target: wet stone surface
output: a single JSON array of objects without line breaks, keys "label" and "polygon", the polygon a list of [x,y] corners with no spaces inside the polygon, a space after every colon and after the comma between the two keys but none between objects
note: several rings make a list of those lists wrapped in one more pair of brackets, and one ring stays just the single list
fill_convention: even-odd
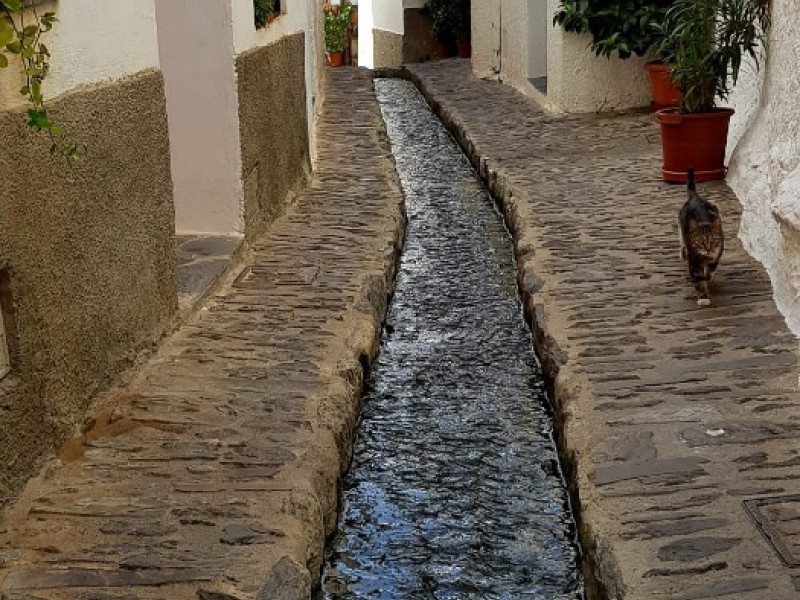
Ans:
[{"label": "wet stone surface", "polygon": [[364,406],[363,422],[351,471],[345,483],[343,514],[322,583],[326,600],[385,599],[519,599],[570,600],[582,597],[571,518],[551,436],[551,423],[541,376],[518,298],[510,238],[492,202],[463,155],[412,85],[404,81],[382,80],[375,82],[406,197],[409,225],[393,303],[390,308],[384,340]]}]

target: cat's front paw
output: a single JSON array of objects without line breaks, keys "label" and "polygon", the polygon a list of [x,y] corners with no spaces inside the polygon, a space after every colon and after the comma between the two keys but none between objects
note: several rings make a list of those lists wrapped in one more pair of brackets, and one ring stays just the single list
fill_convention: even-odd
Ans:
[{"label": "cat's front paw", "polygon": [[703,307],[707,307],[711,305],[711,300],[708,298],[699,298],[697,302],[698,306]]}]

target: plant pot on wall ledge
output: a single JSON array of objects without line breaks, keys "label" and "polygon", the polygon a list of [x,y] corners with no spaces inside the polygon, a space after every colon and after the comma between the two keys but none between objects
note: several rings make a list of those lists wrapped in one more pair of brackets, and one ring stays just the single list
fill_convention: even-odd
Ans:
[{"label": "plant pot on wall ledge", "polygon": [[679,106],[683,97],[680,87],[671,81],[671,66],[656,62],[646,63],[645,68],[648,72],[650,78],[653,95],[653,101],[652,106],[654,111]]},{"label": "plant pot on wall ledge", "polygon": [[726,173],[725,160],[726,148],[730,119],[734,113],[734,109],[720,108],[708,113],[683,114],[678,108],[661,109],[656,113],[661,129],[663,152],[663,162],[662,173],[664,181],[671,183],[685,183],[689,166],[696,170],[696,178],[698,182],[715,180],[724,178]]}]

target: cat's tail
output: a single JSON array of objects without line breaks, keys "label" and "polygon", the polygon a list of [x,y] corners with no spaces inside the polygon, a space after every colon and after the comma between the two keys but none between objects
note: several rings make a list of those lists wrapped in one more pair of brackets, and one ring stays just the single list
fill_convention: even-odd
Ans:
[{"label": "cat's tail", "polygon": [[687,190],[689,194],[696,192],[695,171],[693,167],[689,167],[687,171]]}]

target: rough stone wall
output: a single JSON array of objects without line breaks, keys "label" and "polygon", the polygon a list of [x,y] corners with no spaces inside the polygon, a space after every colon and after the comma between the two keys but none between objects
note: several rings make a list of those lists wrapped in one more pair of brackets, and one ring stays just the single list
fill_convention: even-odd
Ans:
[{"label": "rough stone wall", "polygon": [[433,37],[430,20],[421,8],[404,8],[404,32],[402,54],[403,64],[421,62],[431,59],[434,55],[435,41]]},{"label": "rough stone wall", "polygon": [[403,62],[403,43],[404,35],[376,28],[377,29],[373,29],[374,49],[374,68],[380,68],[399,67]]},{"label": "rough stone wall", "polygon": [[81,89],[50,102],[50,112],[86,150],[72,168],[49,156],[47,138],[28,129],[21,111],[0,112],[0,137],[6,142],[0,156],[0,262],[7,284],[2,291],[7,325],[14,318],[12,373],[0,383],[0,503],[6,503],[53,450],[82,423],[91,398],[127,366],[137,350],[157,339],[168,325],[176,308],[174,265],[174,214],[163,82],[159,71],[149,71],[99,87]]},{"label": "rough stone wall", "polygon": [[793,0],[774,0],[772,7],[772,27],[767,45],[768,54],[760,73],[751,66],[744,67],[730,104],[738,110],[730,130],[729,151],[733,151],[728,179],[744,207],[740,235],[748,251],[765,265],[773,284],[777,304],[795,334],[800,333],[800,185],[800,107],[797,100],[800,89],[800,72],[796,69],[800,59],[800,46],[796,43],[800,33],[800,15]]},{"label": "rough stone wall", "polygon": [[245,202],[245,234],[251,239],[259,233],[283,211],[289,193],[306,179],[310,170],[310,159],[305,80],[305,37],[302,32],[284,37],[274,43],[248,51],[237,58],[240,131]]}]

